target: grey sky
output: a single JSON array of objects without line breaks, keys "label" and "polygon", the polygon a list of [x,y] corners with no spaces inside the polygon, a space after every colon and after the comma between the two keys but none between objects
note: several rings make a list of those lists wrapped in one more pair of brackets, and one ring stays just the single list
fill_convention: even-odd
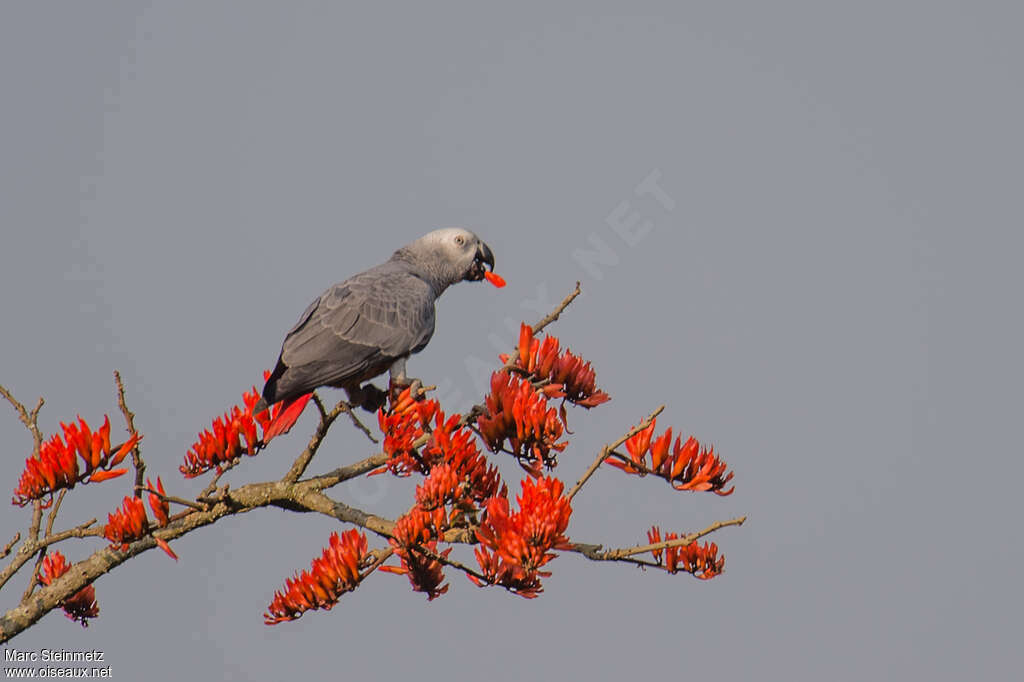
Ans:
[{"label": "grey sky", "polygon": [[[733,497],[676,494],[661,484],[600,471],[575,504],[571,538],[620,545],[641,541],[652,522],[681,532],[744,513],[751,521],[714,537],[727,558],[726,575],[709,583],[559,557],[541,599],[527,601],[450,576],[451,592],[428,605],[401,577],[378,575],[332,611],[268,629],[260,618],[275,588],[318,553],[335,525],[324,519],[260,510],[176,541],[179,563],[153,551],[96,582],[101,617],[85,631],[55,612],[12,642],[15,648],[103,648],[116,679],[406,679],[527,679],[664,674],[732,680],[1008,680],[1020,668],[1021,552],[1013,521],[1023,467],[1014,423],[1021,417],[1021,179],[1024,175],[1021,9],[1012,3],[921,2],[629,3],[412,4],[368,9],[334,3],[5,3],[0,10],[0,301],[3,323],[0,381],[26,402],[44,394],[46,430],[79,413],[93,423],[117,412],[110,372],[122,370],[150,465],[173,493],[196,494],[204,482],[183,482],[175,469],[197,433],[272,366],[284,333],[315,294],[437,226],[468,226],[492,246],[508,288],[461,285],[444,294],[435,339],[408,367],[413,375],[443,385],[453,404],[475,397],[474,374],[497,355],[490,337],[515,345],[505,320],[536,319],[530,300],[556,301],[581,279],[585,293],[553,331],[594,363],[612,403],[569,419],[577,435],[556,473],[574,481],[599,447],[665,401],[662,421],[714,443],[738,475]],[[306,434],[297,432],[229,476],[234,484],[279,476]],[[338,492],[389,514],[406,506],[411,486],[378,478]],[[60,526],[111,511],[127,488],[115,483],[70,497]],[[322,470],[369,453],[359,435],[339,424],[315,466]],[[12,413],[0,408],[10,490],[31,443]],[[0,518],[0,543],[27,523],[28,514],[11,506]],[[610,225],[635,215],[638,238],[629,244]],[[0,604],[6,610],[25,586],[20,576]],[[64,548],[75,559],[99,542]]]}]

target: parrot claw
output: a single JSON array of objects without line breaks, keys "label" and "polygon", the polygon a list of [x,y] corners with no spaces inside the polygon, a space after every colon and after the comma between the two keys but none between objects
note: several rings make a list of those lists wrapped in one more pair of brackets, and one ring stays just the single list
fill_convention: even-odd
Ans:
[{"label": "parrot claw", "polygon": [[402,377],[405,379],[400,382],[393,379],[389,382],[389,392],[391,403],[397,402],[399,395],[408,388],[410,396],[414,399],[418,399],[419,395],[422,390],[422,381],[417,378]]}]

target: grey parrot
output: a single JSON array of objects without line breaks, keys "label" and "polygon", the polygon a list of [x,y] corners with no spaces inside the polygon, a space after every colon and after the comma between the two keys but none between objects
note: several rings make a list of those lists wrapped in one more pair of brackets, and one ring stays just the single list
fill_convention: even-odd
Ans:
[{"label": "grey parrot", "polygon": [[491,249],[471,231],[458,228],[438,229],[395,251],[389,260],[329,288],[308,306],[286,336],[275,368],[267,380],[254,413],[276,403],[283,403],[280,420],[276,418],[264,441],[292,427],[314,388],[326,386],[345,388],[350,402],[375,412],[387,394],[373,386],[361,384],[389,370],[392,385],[405,386],[411,382],[406,375],[406,359],[426,346],[435,330],[435,301],[449,286],[463,280],[478,281],[486,278],[498,287],[505,282],[484,267],[495,268]]}]

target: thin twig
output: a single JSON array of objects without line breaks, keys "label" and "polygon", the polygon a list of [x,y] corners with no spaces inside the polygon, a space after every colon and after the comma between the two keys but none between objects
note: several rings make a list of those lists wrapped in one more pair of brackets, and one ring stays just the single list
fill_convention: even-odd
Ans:
[{"label": "thin twig", "polygon": [[574,290],[568,294],[554,310],[539,320],[533,327],[534,335],[542,330],[547,326],[558,319],[560,315],[565,309],[581,292],[580,282],[577,281]]},{"label": "thin twig", "polygon": [[360,575],[359,581],[360,583],[376,570],[395,553],[393,547],[384,549],[372,550],[371,553],[376,555],[376,557]]},{"label": "thin twig", "polygon": [[37,403],[30,413],[26,410],[25,406],[14,398],[12,393],[4,386],[0,384],[0,393],[12,406],[18,414],[19,419],[30,432],[35,443],[35,452],[38,453],[40,447],[43,439],[42,434],[38,427],[38,415],[44,403],[43,397],[39,398]]},{"label": "thin twig", "polygon": [[[47,554],[46,545],[42,545],[35,563],[32,576],[21,601],[27,600],[31,595],[39,581],[39,572],[46,555]],[[54,523],[68,489],[61,490],[48,515],[44,535],[44,539],[51,537]]]},{"label": "thin twig", "polygon": [[33,513],[28,532],[28,542],[35,543],[38,539],[42,521],[43,513],[42,501],[37,499],[33,504]]},{"label": "thin twig", "polygon": [[[574,543],[565,551],[577,553],[591,560],[598,561],[609,560],[602,557],[602,545],[598,544]],[[661,568],[661,565],[652,561],[640,559],[633,557],[624,557],[615,560],[619,562],[629,563],[643,567]]]},{"label": "thin twig", "polygon": [[[39,457],[43,440],[42,433],[38,426],[38,419],[39,413],[45,402],[41,396],[31,411],[27,412],[23,404],[16,400],[7,388],[0,384],[0,394],[10,403],[17,413],[20,420],[29,431],[33,439],[33,457]],[[26,544],[22,550],[31,545],[34,549],[38,540],[43,513],[41,500],[35,500]],[[31,557],[31,552],[26,552],[20,562],[17,557],[4,571],[0,580],[0,587]],[[29,597],[36,583],[39,568],[45,552],[41,551],[33,570],[33,575],[23,598]],[[5,550],[3,556],[7,556],[14,541]],[[20,537],[20,532],[16,537]]]},{"label": "thin twig", "polygon": [[[611,457],[621,461],[632,469],[634,469],[641,474],[654,476],[665,479],[665,476],[661,473],[652,469],[642,462],[634,461],[630,456],[614,450],[608,454]],[[671,484],[671,480],[667,481]]]},{"label": "thin twig", "polygon": [[594,550],[593,546],[575,545],[572,551],[576,551],[593,560],[600,561],[619,561],[633,557],[638,554],[680,546],[688,545],[707,535],[725,527],[742,525],[746,520],[746,516],[736,518],[724,521],[717,521],[700,531],[678,538],[645,545],[638,545],[633,547],[601,551]]},{"label": "thin twig", "polygon": [[[134,424],[134,413],[129,410],[126,404],[124,386],[119,371],[115,370],[114,375],[118,398],[118,405],[125,420],[128,432],[130,437],[136,434],[136,430]],[[140,497],[143,486],[146,466],[141,454],[138,444],[132,449],[132,457],[135,470],[135,476],[134,497]]]},{"label": "thin twig", "polygon": [[488,577],[472,568],[456,560],[446,557],[442,554],[433,551],[425,547],[417,547],[411,550],[422,554],[431,559],[452,567],[474,577],[484,583],[491,585],[495,584]]},{"label": "thin twig", "polygon": [[0,589],[2,589],[9,579],[18,572],[25,563],[30,559],[36,548],[36,545],[26,542],[15,554],[11,562],[0,571]]},{"label": "thin twig", "polygon": [[200,501],[211,496],[215,490],[220,479],[226,472],[233,468],[241,461],[241,456],[224,464],[218,466],[217,471],[207,486],[197,495],[196,499]]},{"label": "thin twig", "polygon": [[308,487],[313,490],[325,490],[333,487],[343,482],[367,473],[387,463],[389,457],[385,452],[377,453],[355,463],[340,467],[321,475],[310,477],[297,483]]},{"label": "thin twig", "polygon": [[13,538],[4,547],[2,551],[0,551],[0,559],[6,558],[10,553],[15,545],[20,541],[21,537],[21,533],[17,532]]},{"label": "thin twig", "polygon": [[344,400],[340,400],[330,412],[326,412],[318,396],[314,393],[313,398],[322,416],[306,448],[295,460],[289,470],[281,480],[288,483],[295,483],[303,474],[322,443],[334,421],[348,405]]},{"label": "thin twig", "polygon": [[326,409],[322,401],[317,393],[313,392],[311,395],[311,398],[319,412],[321,417],[321,421],[327,420],[327,414]]},{"label": "thin twig", "polygon": [[[336,407],[341,406],[341,411],[348,414],[354,426],[363,432],[372,443],[378,443],[378,440],[374,437],[372,433],[358,418],[355,413],[351,404],[344,400],[341,400]],[[321,416],[321,421],[327,419],[328,414],[319,396],[314,391],[312,398]]]},{"label": "thin twig", "polygon": [[598,468],[612,452],[616,448],[626,441],[650,426],[656,417],[663,411],[665,406],[661,405],[656,409],[649,416],[623,436],[612,444],[604,446],[601,451],[581,477],[572,488],[568,494],[568,499],[571,501]]},{"label": "thin twig", "polygon": [[41,431],[38,427],[38,416],[45,402],[42,396],[40,396],[30,413],[29,418],[32,424],[31,429],[34,440],[35,446],[34,452],[37,453],[40,451],[43,439],[43,435]]},{"label": "thin twig", "polygon": [[104,528],[88,529],[93,524],[98,520],[94,518],[75,527],[46,537],[33,543],[27,542],[15,554],[14,559],[0,573],[0,589],[7,583],[36,552],[51,545],[73,537],[80,538],[95,536],[101,536]]},{"label": "thin twig", "polygon": [[345,407],[343,411],[347,413],[354,426],[364,433],[371,442],[376,444],[380,441],[373,435],[369,428],[359,419],[351,405],[343,401]]},{"label": "thin twig", "polygon": [[30,598],[39,580],[39,574],[41,565],[46,555],[46,549],[40,549],[27,587],[21,598],[21,602],[23,603]]},{"label": "thin twig", "polygon": [[165,494],[151,488],[145,487],[139,491],[153,494],[166,501],[171,502],[194,509],[202,511],[207,510],[206,506],[175,496]]},{"label": "thin twig", "polygon": [[52,533],[52,530],[56,516],[69,489],[66,488],[61,490],[48,516],[45,532],[45,537],[49,537]]},{"label": "thin twig", "polygon": [[95,517],[87,521],[67,530],[50,535],[39,542],[37,546],[44,547],[54,544],[73,537],[80,538],[98,536],[102,536],[104,531],[104,527],[89,528],[98,521]]}]

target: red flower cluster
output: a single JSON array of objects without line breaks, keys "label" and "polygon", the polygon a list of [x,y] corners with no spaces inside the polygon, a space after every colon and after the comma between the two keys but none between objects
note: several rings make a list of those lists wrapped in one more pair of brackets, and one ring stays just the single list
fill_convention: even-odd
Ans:
[{"label": "red flower cluster", "polygon": [[430,467],[413,447],[413,443],[423,436],[440,407],[436,400],[416,400],[411,396],[410,389],[406,388],[398,396],[388,413],[378,409],[378,424],[384,436],[382,450],[391,457],[385,468],[398,476],[407,476],[414,472],[427,473]]},{"label": "red flower cluster", "polygon": [[437,540],[445,524],[445,517],[443,508],[426,511],[417,506],[398,519],[392,532],[393,536],[390,542],[401,562],[399,567],[387,566],[380,567],[382,571],[399,574],[407,576],[414,591],[426,593],[430,601],[447,592],[449,585],[442,585],[445,579],[442,562],[435,558],[424,553],[425,550],[445,558],[450,554],[451,548],[437,553]]},{"label": "red flower cluster", "polygon": [[[547,388],[549,397],[562,397],[577,405],[587,408],[593,407],[608,401],[610,397],[607,393],[596,389],[595,381],[596,377],[595,372],[590,363],[575,355],[568,348],[560,355],[560,343],[558,337],[546,336],[542,342],[533,337],[533,328],[522,322],[518,348],[513,367],[539,380],[550,382]],[[508,363],[509,355],[500,355],[502,362]]]},{"label": "red flower cluster", "polygon": [[299,618],[305,611],[317,609],[331,609],[345,593],[354,590],[365,576],[359,573],[367,557],[368,544],[366,536],[355,529],[339,534],[335,532],[331,534],[328,548],[324,549],[321,557],[313,560],[310,571],[303,571],[286,581],[284,590],[275,592],[273,599],[264,615],[265,623],[271,625]]},{"label": "red flower cluster", "polygon": [[[96,482],[114,478],[126,473],[127,469],[114,469],[138,443],[142,436],[136,433],[112,453],[109,417],[105,416],[104,424],[94,433],[80,416],[77,423],[66,424],[62,422],[63,438],[55,433],[49,441],[43,442],[39,452],[26,459],[26,466],[14,491],[13,503],[22,506],[33,500],[39,499],[60,489],[71,488],[78,482]],[[84,461],[80,470],[76,453]]]},{"label": "red flower cluster", "polygon": [[[451,504],[454,513],[460,510],[468,510],[497,493],[500,477],[496,467],[490,466],[476,445],[472,430],[460,425],[460,415],[456,414],[446,418],[435,400],[413,400],[407,388],[398,396],[390,413],[378,412],[378,421],[384,436],[383,449],[391,458],[384,468],[399,476],[407,476],[416,471],[428,477],[417,489],[417,504],[428,511]],[[435,423],[428,440],[417,450],[412,447],[430,428],[431,419]]]},{"label": "red flower cluster", "polygon": [[[562,353],[558,338],[547,335],[542,342],[534,337],[532,328],[524,323],[521,328],[517,354],[512,359],[507,355],[500,356],[507,366],[491,375],[491,392],[485,398],[487,412],[477,420],[478,429],[492,452],[499,452],[509,443],[508,451],[519,459],[521,465],[535,477],[540,476],[542,467],[554,468],[557,464],[557,452],[562,452],[568,443],[559,441],[566,427],[565,400],[589,409],[611,399],[608,394],[595,388],[595,371],[590,364],[567,350]],[[548,406],[548,401],[555,398],[564,399],[560,411]]]},{"label": "red flower cluster", "polygon": [[[451,550],[437,551],[437,542],[446,530],[463,516],[475,512],[481,502],[498,493],[501,480],[496,467],[490,466],[476,445],[473,431],[459,425],[460,418],[457,414],[447,418],[434,401],[411,401],[406,390],[399,396],[391,414],[379,413],[379,422],[385,434],[384,449],[392,457],[387,467],[399,475],[408,475],[414,471],[426,474],[426,478],[416,489],[416,506],[396,521],[391,542],[401,563],[399,567],[382,567],[383,571],[407,575],[414,590],[426,593],[431,600],[445,593],[443,565],[434,555],[447,557]],[[424,434],[432,416],[434,427],[427,442],[416,452],[411,445]],[[508,490],[502,486],[502,495]]]},{"label": "red flower cluster", "polygon": [[[705,580],[713,578],[721,574],[724,567],[725,557],[717,557],[718,546],[714,543],[707,543],[702,547],[695,541],[689,544],[653,550],[652,553],[657,563],[664,566],[667,571],[674,574],[680,570],[690,573],[700,579]],[[661,530],[655,525],[648,533],[649,543],[654,544],[662,542]],[[667,533],[664,538],[665,541],[676,540],[679,536],[675,533]],[[662,565],[662,558],[663,551],[666,558]]]},{"label": "red flower cluster", "polygon": [[[651,425],[626,441],[626,447],[633,464],[613,458],[606,459],[607,463],[628,473],[642,475],[650,473],[666,479],[676,490],[711,491],[721,496],[728,496],[735,490],[735,486],[727,490],[722,490],[734,475],[733,471],[726,474],[727,465],[715,455],[713,448],[700,448],[699,442],[692,436],[683,444],[679,436],[671,449],[672,429],[668,429],[663,435],[652,442],[656,420],[652,420]],[[648,453],[652,456],[650,464],[645,460]]]},{"label": "red flower cluster", "polygon": [[520,510],[511,513],[507,497],[495,497],[488,501],[486,516],[476,534],[481,546],[474,551],[483,573],[492,584],[502,585],[527,598],[534,598],[542,589],[539,578],[550,574],[538,570],[556,556],[551,550],[568,548],[570,540],[564,535],[572,510],[569,500],[563,495],[564,485],[559,479],[552,477],[522,480],[522,494],[516,497]]},{"label": "red flower cluster", "polygon": [[112,545],[122,551],[126,551],[130,543],[142,538],[148,533],[149,527],[142,499],[125,495],[121,509],[108,514],[108,522],[104,529],[104,537],[111,541]]},{"label": "red flower cluster", "polygon": [[[145,537],[150,532],[150,528],[144,505],[141,498],[125,496],[121,508],[112,513],[108,514],[108,522],[104,528],[104,537],[111,541],[113,548],[127,551],[130,543]],[[170,548],[167,542],[162,539],[154,537],[156,544],[173,559],[178,560],[177,556]]]},{"label": "red flower cluster", "polygon": [[547,399],[551,396],[544,390],[538,391],[524,378],[502,371],[496,371],[491,376],[491,391],[485,398],[487,413],[478,418],[476,425],[491,451],[500,452],[507,438],[509,442],[509,451],[518,458],[522,465],[535,476],[539,476],[542,465],[552,468],[557,465],[556,453],[564,450],[567,445],[567,441],[557,442],[563,436],[564,424],[556,408],[548,407]]},{"label": "red flower cluster", "polygon": [[453,415],[445,420],[443,411],[437,410],[431,438],[421,450],[422,459],[431,469],[423,484],[417,487],[416,495],[417,503],[425,510],[450,503],[454,512],[473,510],[480,503],[498,493],[501,482],[497,467],[488,465],[488,461],[476,446],[475,437],[470,429],[458,426],[459,415]]},{"label": "red flower cluster", "polygon": [[[99,613],[99,608],[95,598],[95,587],[88,584],[70,598],[65,600],[62,605],[66,616],[75,621],[81,622],[83,627],[88,627],[88,619],[97,617]],[[41,582],[45,585],[49,585],[55,580],[69,571],[71,567],[62,553],[55,550],[44,557],[42,564],[42,570],[39,577]]]},{"label": "red flower cluster", "polygon": [[251,456],[256,455],[261,444],[257,426],[265,431],[279,412],[282,404],[275,405],[276,410],[265,410],[254,416],[253,410],[259,399],[259,393],[254,385],[251,391],[243,393],[244,409],[236,405],[223,415],[212,421],[211,430],[205,430],[198,435],[198,440],[185,456],[184,463],[178,468],[186,478],[192,478],[228,463],[245,454]]}]

